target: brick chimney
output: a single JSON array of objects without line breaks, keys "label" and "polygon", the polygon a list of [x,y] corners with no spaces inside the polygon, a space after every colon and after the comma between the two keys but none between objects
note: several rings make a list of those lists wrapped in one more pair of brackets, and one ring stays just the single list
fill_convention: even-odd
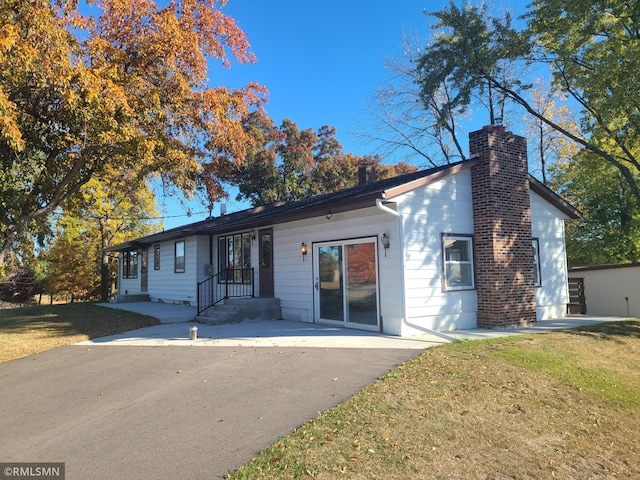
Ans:
[{"label": "brick chimney", "polygon": [[524,325],[536,321],[536,307],[529,193],[526,139],[508,132],[501,126],[486,126],[481,130],[470,133],[469,140],[471,158],[478,157],[480,162],[471,169],[474,228],[474,258],[476,287],[478,304],[477,319],[478,327],[488,328]]},{"label": "brick chimney", "polygon": [[358,168],[358,185],[364,185],[378,181],[375,170],[375,166],[371,164],[360,164]]}]

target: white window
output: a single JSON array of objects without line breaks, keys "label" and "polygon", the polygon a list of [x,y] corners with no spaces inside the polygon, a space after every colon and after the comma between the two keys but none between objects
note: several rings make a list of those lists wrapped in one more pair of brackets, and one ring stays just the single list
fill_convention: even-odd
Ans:
[{"label": "white window", "polygon": [[455,235],[444,234],[442,237],[443,249],[443,264],[444,286],[444,290],[459,290],[474,289],[473,257],[473,248],[471,236]]},{"label": "white window", "polygon": [[534,285],[537,287],[541,286],[541,271],[539,251],[539,239],[533,239],[532,242],[533,253],[534,273]]}]

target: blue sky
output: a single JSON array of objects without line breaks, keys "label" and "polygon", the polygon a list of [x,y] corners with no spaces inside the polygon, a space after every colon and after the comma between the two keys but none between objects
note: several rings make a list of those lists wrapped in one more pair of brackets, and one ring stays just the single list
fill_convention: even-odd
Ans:
[{"label": "blue sky", "polygon": [[[335,126],[347,152],[368,153],[367,149],[347,134],[365,120],[364,112],[368,98],[385,80],[384,60],[388,57],[399,57],[402,52],[403,30],[414,31],[419,30],[426,35],[427,18],[423,13],[424,7],[439,8],[445,2],[429,0],[412,0],[395,2],[335,0],[323,1],[256,1],[231,0],[223,10],[231,15],[248,36],[259,63],[252,65],[234,65],[227,74],[235,81],[257,80],[271,91],[267,111],[278,124],[284,117],[295,121],[299,127],[316,129],[325,124]],[[213,71],[212,80],[218,72]]]},{"label": "blue sky", "polygon": [[[258,60],[257,64],[232,64],[230,70],[214,64],[210,71],[210,84],[235,88],[254,80],[269,89],[269,101],[266,106],[268,114],[279,125],[284,118],[292,119],[300,129],[310,128],[315,131],[323,125],[336,126],[338,140],[343,144],[345,152],[363,155],[373,152],[374,146],[366,144],[351,132],[360,130],[370,120],[366,112],[372,94],[390,78],[384,64],[387,58],[401,58],[404,34],[419,34],[421,38],[427,38],[430,20],[422,11],[438,11],[448,4],[448,0],[402,0],[394,2],[375,0],[328,0],[322,1],[300,0],[230,0],[222,11],[231,16],[245,33]],[[196,214],[204,209],[198,204],[192,205],[193,215],[186,218],[182,209],[168,201],[164,223],[165,229],[206,218],[207,214]],[[231,193],[227,207],[228,213],[250,206],[235,201],[235,194]],[[219,215],[219,205],[215,205],[214,215]],[[394,162],[401,159],[385,159]]]}]

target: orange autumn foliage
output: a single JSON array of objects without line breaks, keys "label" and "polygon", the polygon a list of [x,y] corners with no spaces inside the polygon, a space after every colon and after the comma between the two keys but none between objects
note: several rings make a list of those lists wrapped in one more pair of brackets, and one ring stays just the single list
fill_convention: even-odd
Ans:
[{"label": "orange autumn foliage", "polygon": [[227,1],[205,0],[177,0],[166,3],[149,0],[112,0],[90,1],[80,10],[77,2],[69,0],[4,0],[0,5],[0,129],[0,181],[3,204],[0,215],[0,262],[24,230],[37,228],[44,217],[60,207],[90,179],[104,177],[111,171],[128,170],[131,182],[144,183],[152,177],[161,177],[164,185],[190,196],[199,189],[213,200],[225,194],[217,180],[219,157],[241,162],[252,140],[242,127],[242,122],[266,101],[266,89],[254,82],[236,90],[214,85],[209,66],[216,61],[227,68],[233,60],[242,63],[254,61],[246,35],[222,9]]}]

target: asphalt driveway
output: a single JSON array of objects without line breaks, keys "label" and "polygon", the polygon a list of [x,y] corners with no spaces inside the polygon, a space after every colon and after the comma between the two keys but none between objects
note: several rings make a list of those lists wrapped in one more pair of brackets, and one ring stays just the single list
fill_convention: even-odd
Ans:
[{"label": "asphalt driveway", "polygon": [[[448,340],[431,335],[404,338],[298,322],[266,321],[214,326],[198,325],[198,339],[189,341],[190,310],[162,308],[163,324],[60,348],[0,364],[0,462],[65,462],[66,480],[87,479],[218,479],[249,461],[255,454],[327,409],[333,407],[426,348]],[[619,319],[582,316],[536,323],[531,327],[503,330],[475,329],[450,333],[455,338],[483,338],[524,333],[536,333]]]},{"label": "asphalt driveway", "polygon": [[251,347],[218,346],[207,348],[184,346],[121,346],[90,344],[63,347],[0,365],[0,462],[65,462],[67,479],[182,479],[219,478],[242,465],[267,446],[317,415],[344,400],[406,360],[419,354],[419,349],[387,348]]}]

